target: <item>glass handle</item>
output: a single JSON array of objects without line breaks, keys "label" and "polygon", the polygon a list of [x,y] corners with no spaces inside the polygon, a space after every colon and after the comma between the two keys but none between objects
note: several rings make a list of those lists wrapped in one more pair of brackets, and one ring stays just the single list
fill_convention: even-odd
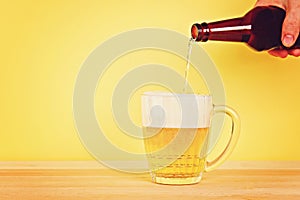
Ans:
[{"label": "glass handle", "polygon": [[218,106],[214,106],[213,111],[214,109],[214,114],[220,113],[224,113],[230,117],[232,121],[230,134],[230,138],[226,146],[220,155],[215,158],[214,160],[210,161],[206,161],[206,164],[205,171],[211,171],[213,170],[222,164],[229,156],[233,150],[238,140],[240,131],[240,120],[238,114],[231,108],[227,106],[222,105]]}]

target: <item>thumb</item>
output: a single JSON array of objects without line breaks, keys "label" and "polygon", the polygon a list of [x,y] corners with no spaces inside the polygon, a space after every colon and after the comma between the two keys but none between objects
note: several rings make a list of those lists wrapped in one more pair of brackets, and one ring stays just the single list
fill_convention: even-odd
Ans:
[{"label": "thumb", "polygon": [[282,37],[281,39],[284,46],[289,47],[293,46],[299,35],[300,27],[300,19],[299,10],[298,10],[294,8],[289,8],[291,9],[287,9],[286,14],[282,27]]}]

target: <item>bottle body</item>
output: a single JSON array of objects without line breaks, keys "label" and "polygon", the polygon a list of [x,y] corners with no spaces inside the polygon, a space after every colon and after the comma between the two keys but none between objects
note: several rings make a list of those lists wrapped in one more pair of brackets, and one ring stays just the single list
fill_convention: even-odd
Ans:
[{"label": "bottle body", "polygon": [[[210,23],[194,24],[191,30],[192,38],[198,41],[204,42],[208,40],[224,41],[239,42],[245,42],[251,47],[258,51],[266,50],[271,49],[277,47],[282,47],[284,48],[281,42],[281,34],[282,24],[285,17],[285,12],[283,9],[273,6],[269,6],[267,7],[263,6],[261,7],[257,7],[248,12],[244,17],[238,18],[219,21]],[[300,47],[300,38],[299,36],[295,44],[292,48]]]}]

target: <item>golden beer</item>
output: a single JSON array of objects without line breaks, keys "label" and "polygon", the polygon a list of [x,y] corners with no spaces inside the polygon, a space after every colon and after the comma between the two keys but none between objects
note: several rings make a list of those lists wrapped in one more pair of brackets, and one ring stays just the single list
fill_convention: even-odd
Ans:
[{"label": "golden beer", "polygon": [[[204,171],[206,147],[207,142],[208,128],[158,128],[144,127],[144,143],[152,176],[153,181],[157,183],[172,184],[190,184],[200,182],[202,172]],[[180,133],[181,138],[177,140],[175,139],[178,135]],[[170,149],[164,149],[169,145]]]}]

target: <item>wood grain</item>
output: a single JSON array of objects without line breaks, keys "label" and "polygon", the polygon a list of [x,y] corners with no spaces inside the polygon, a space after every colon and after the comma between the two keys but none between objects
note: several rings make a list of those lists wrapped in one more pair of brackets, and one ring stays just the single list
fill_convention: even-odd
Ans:
[{"label": "wood grain", "polygon": [[17,168],[2,167],[0,170],[0,200],[15,200],[20,199],[29,200],[60,199],[64,200],[95,199],[153,199],[163,200],[166,199],[203,199],[208,200],[212,199],[239,200],[264,200],[268,199],[277,200],[300,200],[300,169],[220,169],[209,173],[205,173],[203,179],[199,184],[182,186],[176,186],[160,185],[152,183],[148,174],[132,174],[119,172],[102,167],[98,168],[94,166],[89,169],[85,168],[71,169],[55,167],[52,163],[48,168],[41,169],[34,167],[22,169],[21,167]]}]

